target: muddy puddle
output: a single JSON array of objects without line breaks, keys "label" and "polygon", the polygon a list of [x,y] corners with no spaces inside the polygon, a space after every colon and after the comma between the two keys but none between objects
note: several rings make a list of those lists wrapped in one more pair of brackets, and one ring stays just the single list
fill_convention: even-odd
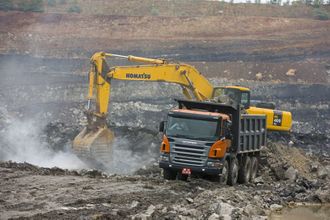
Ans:
[{"label": "muddy puddle", "polygon": [[286,208],[284,209],[280,212],[275,212],[270,215],[270,220],[329,220],[330,218],[330,204],[326,205],[319,206],[319,205],[304,206],[300,206],[292,208]]}]

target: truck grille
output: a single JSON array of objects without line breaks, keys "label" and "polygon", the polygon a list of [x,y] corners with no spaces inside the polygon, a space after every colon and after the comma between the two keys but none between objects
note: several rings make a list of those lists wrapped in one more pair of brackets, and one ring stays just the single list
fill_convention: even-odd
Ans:
[{"label": "truck grille", "polygon": [[171,150],[172,155],[171,159],[173,163],[178,164],[184,165],[199,166],[204,166],[207,158],[207,150],[204,146],[200,146],[177,144],[173,144],[172,151]]}]

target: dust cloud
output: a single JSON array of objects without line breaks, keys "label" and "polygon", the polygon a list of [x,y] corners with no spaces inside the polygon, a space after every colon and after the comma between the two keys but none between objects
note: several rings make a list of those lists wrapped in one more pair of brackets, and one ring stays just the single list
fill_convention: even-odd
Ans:
[{"label": "dust cloud", "polygon": [[129,138],[124,136],[120,137],[116,137],[113,146],[113,156],[112,161],[107,168],[107,172],[121,174],[129,174],[154,162],[156,162],[157,155],[155,152],[156,145],[147,135],[141,140],[136,142],[132,142]]},{"label": "dust cloud", "polygon": [[46,142],[41,141],[42,130],[36,121],[31,120],[27,120],[23,121],[14,119],[3,130],[2,135],[2,140],[0,144],[0,160],[10,160],[18,162],[26,162],[43,167],[58,167],[66,169],[80,169],[87,168],[86,166],[77,156],[70,152],[68,148],[63,151],[56,151],[50,148]]}]

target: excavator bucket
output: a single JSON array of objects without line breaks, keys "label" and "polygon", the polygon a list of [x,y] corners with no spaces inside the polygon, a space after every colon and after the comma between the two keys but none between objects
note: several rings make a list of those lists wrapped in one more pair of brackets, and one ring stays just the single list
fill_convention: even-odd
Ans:
[{"label": "excavator bucket", "polygon": [[86,127],[74,138],[72,147],[74,152],[82,159],[90,165],[91,165],[95,168],[104,169],[111,164],[112,160],[112,154],[113,150],[112,148],[112,144],[114,140],[114,134],[109,128],[105,127],[98,127],[93,129],[89,129]]}]

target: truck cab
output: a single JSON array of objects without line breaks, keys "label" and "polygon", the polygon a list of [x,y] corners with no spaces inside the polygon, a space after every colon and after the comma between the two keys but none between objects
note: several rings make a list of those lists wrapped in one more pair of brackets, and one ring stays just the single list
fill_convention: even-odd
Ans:
[{"label": "truck cab", "polygon": [[[229,116],[225,114],[201,111],[182,109],[177,109],[169,112],[168,115],[167,122],[164,128],[163,140],[161,146],[161,156],[160,167],[170,167],[173,169],[178,171],[186,168],[186,174],[197,173],[203,173],[205,174],[220,175],[222,166],[221,160],[223,160],[228,148],[230,148],[230,130],[231,124]],[[167,175],[171,180],[171,174]],[[185,178],[180,175],[181,178]]]},{"label": "truck cab", "polygon": [[180,109],[176,109],[169,112],[167,118],[167,122],[161,125],[161,131],[163,131],[163,139],[161,145],[160,167],[164,168],[164,177],[167,179],[174,179],[179,172],[178,179],[184,179],[191,173],[207,175],[220,175],[223,167],[222,161],[225,159],[225,155],[231,144],[230,137],[231,139],[231,121],[229,115],[221,113],[196,110]]}]

